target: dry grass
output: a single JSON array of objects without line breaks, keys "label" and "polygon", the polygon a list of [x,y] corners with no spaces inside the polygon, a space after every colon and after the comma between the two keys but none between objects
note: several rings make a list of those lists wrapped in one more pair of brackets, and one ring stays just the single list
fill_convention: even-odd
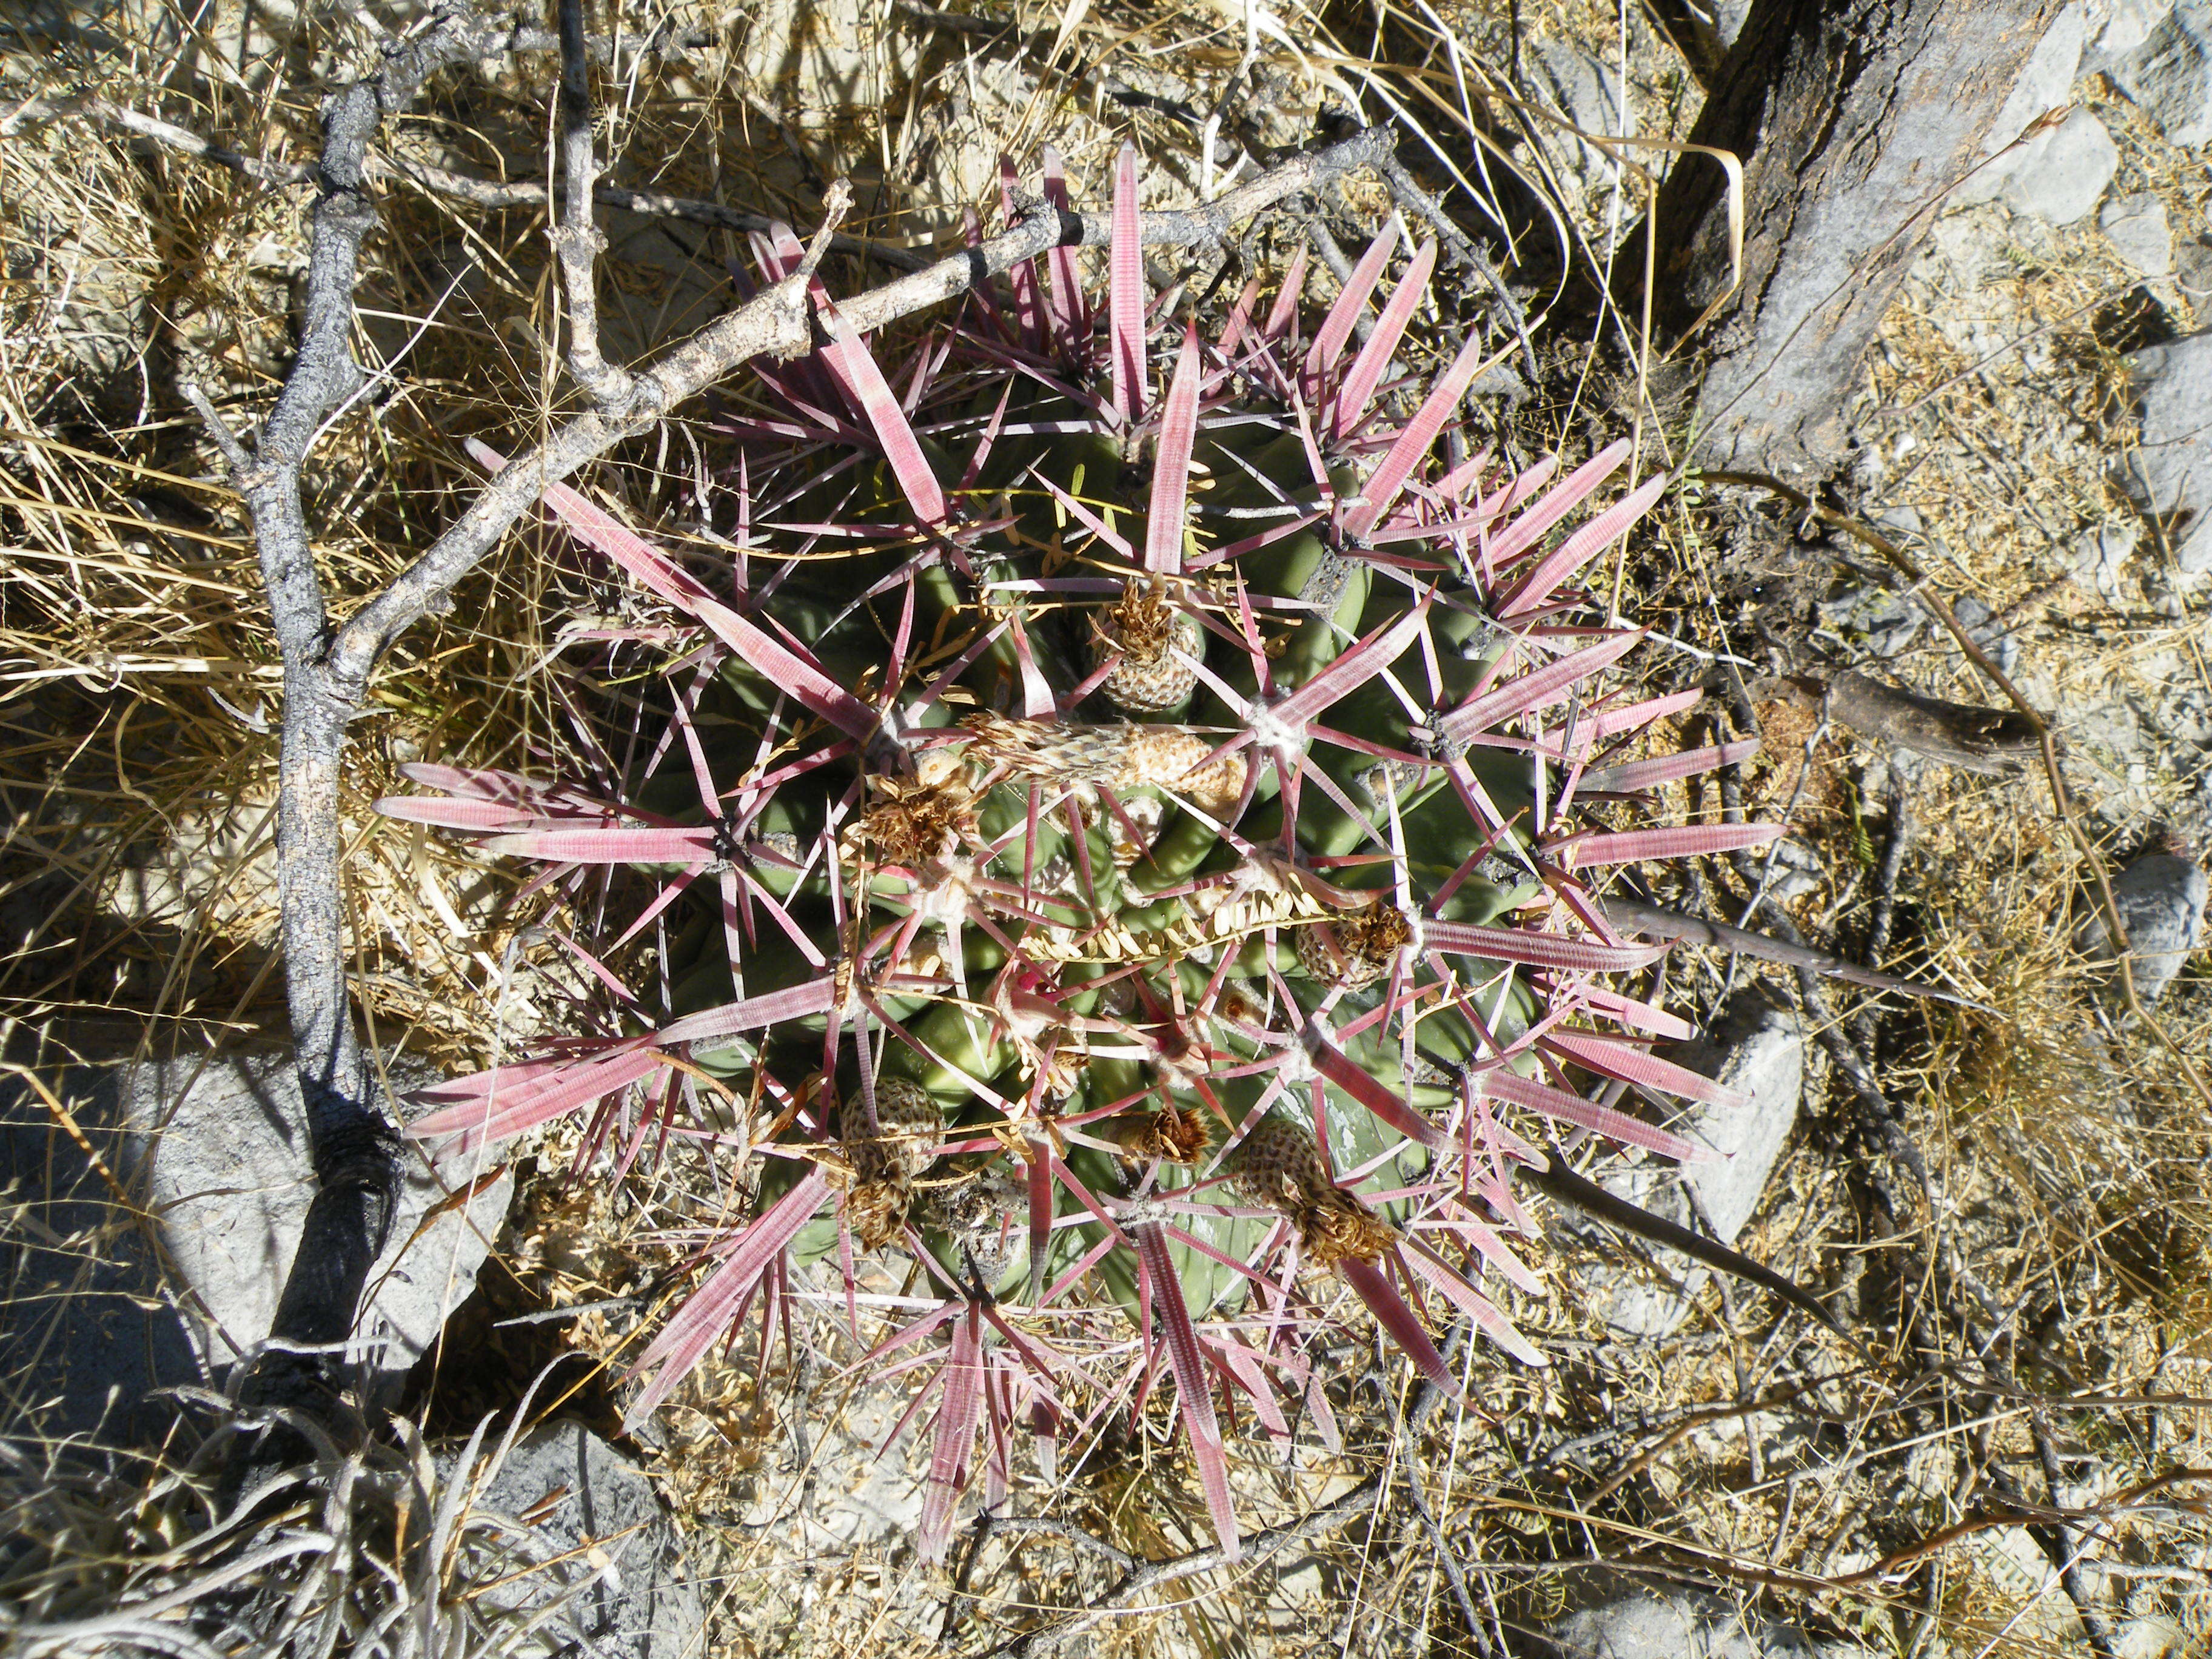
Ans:
[{"label": "dry grass", "polygon": [[[1605,1560],[1632,1560],[1898,1655],[2071,1651],[2081,1638],[2013,1526],[1963,1537],[1889,1579],[1850,1575],[2042,1484],[2027,1404],[1988,1387],[1994,1364],[2047,1397],[2070,1503],[2090,1508],[2173,1465],[2212,1466],[2203,1410],[2064,1401],[2212,1394],[2212,1227],[2203,1120],[2155,1048],[2097,1009],[2067,941],[2080,872],[2044,794],[1928,768],[1916,774],[1897,964],[1959,986],[1990,1012],[1884,1012],[1876,1034],[1884,1090],[1935,1178],[1935,1201],[1864,1158],[1844,1088],[1816,1065],[1808,1120],[1741,1245],[1856,1311],[1875,1364],[1719,1285],[1665,1342],[1611,1341],[1574,1294],[1588,1248],[1561,1237],[1535,1252],[1556,1294],[1514,1315],[1559,1361],[1546,1376],[1464,1356],[1481,1409],[1405,1424],[1399,1373],[1348,1338],[1335,1358],[1342,1453],[1238,1442],[1238,1490],[1255,1525],[1291,1517],[1381,1472],[1400,1494],[1375,1517],[1263,1568],[1187,1580],[1156,1610],[1107,1625],[1100,1651],[1472,1650],[1414,1486],[1489,1618],[1540,1625]],[[14,954],[0,973],[4,1012],[34,1021],[64,1007],[262,1022],[275,1012],[269,852],[276,666],[236,504],[173,386],[188,370],[242,422],[265,405],[285,361],[299,199],[59,123],[0,147],[0,787],[9,805],[0,902]],[[1163,199],[1202,186],[1197,135],[1162,105],[1209,111],[1246,53],[1243,6],[1029,8],[1030,27],[1075,23],[1051,73],[994,40],[858,5],[758,0],[713,49],[631,70],[608,135],[620,180],[807,221],[822,181],[854,178],[863,234],[921,242],[992,206],[997,155],[1054,141],[1082,190],[1133,134]],[[1885,462],[1863,479],[1866,507],[1918,510],[1939,582],[2016,617],[2032,694],[2062,709],[2212,696],[2196,621],[2145,557],[2110,591],[2065,586],[2081,530],[2123,516],[2104,464],[2130,437],[2098,312],[2136,285],[2088,223],[2055,232],[2021,224],[1994,265],[1931,258],[1887,328],[1859,423]],[[520,534],[386,665],[348,779],[362,1001],[381,1033],[459,1066],[594,1017],[549,928],[590,938],[604,895],[582,886],[512,904],[512,878],[368,810],[410,758],[592,771],[623,741],[621,674],[562,653],[564,626],[634,603],[551,542]],[[738,1347],[694,1377],[640,1445],[692,1534],[724,1654],[813,1654],[938,1643],[969,1653],[1099,1592],[1112,1573],[1060,1540],[987,1540],[951,1580],[919,1569],[895,1516],[919,1474],[913,1435],[878,1468],[872,1451],[903,1404],[813,1354],[860,1352],[817,1309],[793,1348]],[[459,438],[510,447],[559,415],[542,215],[470,210],[394,188],[363,284],[362,360],[392,375],[327,434],[309,477],[319,552],[332,592],[358,599],[426,542],[468,487]],[[683,1149],[616,1183],[568,1177],[585,1144],[571,1126],[527,1148],[499,1289],[512,1310],[617,1303],[553,1325],[568,1410],[607,1413],[610,1377],[684,1283],[691,1228],[731,1200],[726,1170]],[[1326,102],[1410,112],[1431,142],[1406,147],[1437,185],[1477,177],[1478,143],[1516,131],[1505,7],[1279,8],[1293,40],[1257,39],[1256,136],[1290,143]],[[1684,501],[1621,574],[1625,594],[1690,646],[1764,665],[1754,617],[1856,577],[1748,504]],[[1759,704],[1769,750],[1745,784],[1753,811],[1789,809],[1822,870],[1790,913],[1821,938],[1862,938],[1891,781],[1902,771],[1781,702]],[[73,1617],[117,1595],[117,1562],[178,1549],[179,1480],[94,1486],[58,1466],[15,1465],[7,1498],[81,1553],[52,1556],[35,1619]],[[1604,318],[1546,333],[1547,381],[1516,411],[1486,410],[1514,449],[1580,448],[1634,424],[1654,465],[1678,436],[1633,360],[1634,320]],[[1194,1483],[1158,1420],[1079,1469],[1023,1478],[1018,1498],[1142,1559],[1206,1542]],[[713,313],[738,236],[616,216],[604,303],[617,349],[669,338]],[[401,141],[422,158],[480,173],[541,174],[548,64],[495,64]],[[2210,1631],[2202,1519],[2169,1509],[2111,1522],[2116,1610]],[[1526,33],[1582,41],[1624,67],[1635,131],[1680,137],[1695,95],[1633,9],[1583,1],[1519,8]],[[1532,116],[1517,155],[1559,209],[1525,243],[1538,266],[1634,216],[1638,187]],[[295,67],[251,50],[238,84],[170,115],[250,153],[308,153],[313,114]],[[672,531],[714,505],[702,425],[678,422],[597,471],[593,485]],[[2188,778],[2135,777],[2092,731],[2069,763],[2115,848],[2197,802]],[[2123,149],[2119,189],[2157,191],[2181,219],[2202,212],[2202,175],[2117,99],[2097,104]],[[105,63],[108,95],[154,106],[163,15]],[[2212,1050],[2212,985],[2185,977],[2166,1011],[2190,1053]],[[1958,658],[1928,649],[1900,665],[1923,690],[1987,702]],[[70,64],[15,52],[0,68],[8,94],[70,90]],[[1694,963],[1682,988],[1705,1011],[1724,989],[1719,963]],[[451,1426],[507,1400],[433,1391]],[[315,38],[325,65],[357,62],[341,22]],[[1784,581],[1757,589],[1747,570],[1772,550]],[[1700,661],[1662,655],[1654,675],[1693,678]]]},{"label": "dry grass", "polygon": [[590,1620],[573,1616],[608,1571],[604,1552],[571,1550],[528,1514],[503,1513],[483,1496],[507,1462],[514,1438],[493,1433],[434,1450],[413,1425],[401,1422],[390,1437],[349,1453],[320,1437],[311,1462],[263,1478],[234,1498],[216,1480],[226,1436],[214,1434],[189,1458],[88,1463],[74,1447],[45,1456],[19,1440],[0,1441],[0,1506],[12,1540],[0,1577],[9,1651],[33,1659],[101,1654],[178,1656],[184,1659],[243,1653],[393,1659],[424,1653],[525,1654],[575,1641]]}]

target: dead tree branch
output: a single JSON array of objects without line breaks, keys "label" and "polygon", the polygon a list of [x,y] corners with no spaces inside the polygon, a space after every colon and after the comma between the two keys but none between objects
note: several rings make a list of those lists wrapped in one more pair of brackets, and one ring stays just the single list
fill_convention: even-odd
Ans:
[{"label": "dead tree branch", "polygon": [[325,106],[301,343],[292,370],[250,452],[216,422],[214,428],[249,512],[285,675],[279,775],[279,886],[288,1003],[317,1187],[270,1333],[274,1349],[249,1379],[248,1403],[305,1404],[328,1390],[333,1369],[327,1356],[283,1352],[288,1347],[325,1347],[347,1340],[368,1274],[385,1243],[398,1194],[400,1148],[374,1073],[356,1041],[348,996],[338,792],[346,722],[359,708],[361,687],[332,672],[329,611],[314,564],[301,489],[301,466],[323,421],[362,384],[349,347],[361,242],[376,222],[363,171],[368,143],[386,114],[405,108],[439,69],[477,57],[495,24],[455,9],[412,40],[387,42],[381,72],[337,92]]},{"label": "dead tree branch", "polygon": [[559,0],[558,18],[562,69],[557,99],[564,190],[559,221],[551,235],[568,307],[568,360],[571,374],[599,407],[616,410],[629,403],[635,384],[626,370],[606,362],[599,346],[594,263],[607,245],[594,220],[592,191],[596,173],[587,59],[581,0]]},{"label": "dead tree branch", "polygon": [[[1658,240],[1653,301],[1663,329],[1680,341],[1717,314],[1717,327],[1697,343],[1712,359],[1698,393],[1696,449],[1705,464],[1821,476],[1844,452],[1844,412],[1876,327],[1927,236],[1946,194],[1976,163],[1985,133],[2058,7],[2051,0],[1990,0],[1967,9],[1935,0],[1769,0],[1753,8],[1688,138],[1690,150],[1662,186],[1652,222]],[[1734,184],[1710,151],[1730,151],[1742,161],[1741,219],[1730,202]]]},{"label": "dead tree branch", "polygon": [[[308,164],[281,162],[250,156],[192,131],[94,96],[64,99],[33,98],[18,104],[0,123],[0,137],[10,137],[29,122],[88,118],[175,153],[276,189],[311,184],[317,170]],[[551,194],[544,182],[531,179],[493,180],[460,173],[408,155],[387,155],[371,152],[364,161],[370,183],[400,179],[428,193],[485,210],[545,207]],[[770,216],[744,211],[701,198],[630,188],[594,179],[591,195],[597,205],[635,214],[750,233],[769,233],[780,222]],[[830,242],[831,252],[857,255],[900,270],[921,270],[930,260],[913,249],[840,233]]]},{"label": "dead tree branch", "polygon": [[1967,771],[2009,778],[2023,775],[2039,746],[2035,731],[2016,711],[1951,702],[1888,684],[1849,670],[1824,681],[1812,676],[1793,676],[1786,684],[1804,699],[1820,705],[1832,718],[1846,727]]},{"label": "dead tree branch", "polygon": [[1832,952],[1668,908],[1624,895],[1606,896],[1599,903],[1615,927],[1645,938],[1686,940],[1874,989],[1979,1008],[1984,1006],[1958,994],[1860,966]]},{"label": "dead tree branch", "polygon": [[[332,664],[353,683],[362,684],[379,654],[474,566],[549,485],[559,483],[628,436],[649,429],[652,420],[619,419],[590,410],[509,465],[464,514],[388,589],[355,614],[333,646]],[[838,307],[856,331],[866,333],[951,300],[1055,246],[1104,247],[1110,237],[1110,215],[1039,210],[994,237],[849,300]],[[811,317],[802,283],[786,278],[637,372],[638,397],[659,410],[672,408],[762,356],[797,356],[812,349]],[[1234,225],[1287,198],[1312,193],[1325,183],[1373,163],[1393,147],[1389,129],[1370,128],[1325,149],[1298,156],[1204,207],[1146,213],[1141,222],[1146,246],[1217,246]]]}]

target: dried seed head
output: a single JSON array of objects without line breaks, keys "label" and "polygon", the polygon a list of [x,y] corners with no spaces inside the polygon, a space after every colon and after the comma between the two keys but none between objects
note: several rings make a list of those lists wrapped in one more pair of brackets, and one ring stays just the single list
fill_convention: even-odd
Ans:
[{"label": "dried seed head", "polygon": [[1158,715],[1175,710],[1188,702],[1197,679],[1194,666],[1176,656],[1196,659],[1204,651],[1204,633],[1195,617],[1170,606],[1155,587],[1133,584],[1111,608],[1091,617],[1093,667],[1119,657],[1099,689],[1116,708],[1127,714]]},{"label": "dried seed head", "polygon": [[1124,727],[1019,720],[986,712],[965,716],[961,725],[972,734],[971,748],[986,763],[1005,766],[1017,774],[1061,785],[1110,783],[1121,763]]},{"label": "dried seed head", "polygon": [[1399,951],[1413,939],[1413,931],[1406,916],[1386,897],[1378,894],[1364,907],[1299,929],[1296,941],[1300,963],[1310,978],[1340,983],[1346,989],[1360,989],[1388,974]]},{"label": "dried seed head", "polygon": [[863,1249],[878,1249],[895,1238],[904,1224],[913,1200],[915,1181],[931,1161],[933,1145],[942,1135],[945,1121],[941,1106],[921,1085],[908,1079],[880,1078],[875,1087],[877,1134],[866,1134],[857,1102],[851,1104],[844,1115],[841,1147],[849,1170],[846,1212]]},{"label": "dried seed head", "polygon": [[1297,1231],[1306,1256],[1322,1267],[1348,1258],[1369,1261],[1377,1260],[1399,1241],[1396,1230],[1365,1209],[1356,1196],[1330,1182],[1312,1137],[1303,1127],[1271,1115],[1260,1122],[1227,1158],[1228,1189],[1240,1202],[1285,1214]]},{"label": "dried seed head", "polygon": [[1242,795],[1248,763],[1241,752],[1209,759],[1219,744],[1212,736],[1171,726],[1133,726],[1123,728],[1131,733],[1123,764],[1115,781],[1116,787],[1156,787],[1188,800],[1202,811],[1218,816],[1230,811]]},{"label": "dried seed head", "polygon": [[876,1089],[876,1115],[880,1138],[903,1162],[909,1176],[919,1176],[932,1159],[932,1143],[942,1135],[946,1122],[944,1109],[933,1096],[919,1083],[908,1079],[890,1077],[878,1079]]},{"label": "dried seed head", "polygon": [[1262,1119],[1227,1157],[1228,1189],[1240,1202],[1289,1214],[1310,1200],[1312,1194],[1328,1183],[1311,1135],[1303,1127],[1272,1115]]},{"label": "dried seed head", "polygon": [[856,1180],[847,1194],[846,1216],[858,1242],[863,1250],[880,1249],[897,1237],[904,1224],[912,1200],[912,1188],[890,1180]]},{"label": "dried seed head", "polygon": [[1365,1209],[1353,1195],[1332,1188],[1334,1197],[1294,1218],[1305,1254],[1316,1265],[1327,1267],[1348,1259],[1369,1262],[1377,1261],[1398,1243],[1401,1237],[1395,1229]]}]

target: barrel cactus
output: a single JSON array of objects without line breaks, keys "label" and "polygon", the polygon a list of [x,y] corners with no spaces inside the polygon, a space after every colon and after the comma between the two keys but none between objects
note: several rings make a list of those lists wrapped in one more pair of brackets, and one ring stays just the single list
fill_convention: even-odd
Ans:
[{"label": "barrel cactus", "polygon": [[[1460,1313],[1524,1363],[1543,1364],[1484,1285],[1540,1289],[1504,1237],[1523,1224],[1510,1170],[1540,1159],[1545,1118],[1679,1158],[1695,1148],[1595,1098],[1589,1078],[1692,1097],[1720,1091],[1650,1050],[1688,1028],[1606,977],[1647,969],[1665,949],[1621,937],[1592,896],[1593,871],[1761,842],[1771,828],[1643,824],[1652,787],[1735,757],[1722,750],[1639,757],[1641,740],[1697,694],[1638,699],[1608,677],[1638,640],[1574,584],[1657,499],[1655,478],[1567,529],[1628,454],[1617,444],[1555,481],[1550,459],[1511,476],[1461,444],[1458,409],[1482,357],[1472,341],[1426,384],[1407,370],[1437,249],[1379,236],[1316,321],[1300,257],[1265,306],[1256,281],[1207,329],[1146,287],[1133,153],[1119,158],[1103,307],[1068,248],[982,292],[886,365],[816,281],[819,349],[758,374],[720,413],[729,517],[681,558],[565,486],[544,496],[567,529],[680,615],[661,672],[664,733],[617,795],[490,771],[415,767],[428,793],[383,803],[581,882],[620,864],[644,873],[628,936],[659,937],[665,1009],[624,988],[635,1027],[434,1089],[416,1130],[453,1156],[586,1108],[626,1125],[625,1157],[672,1127],[743,1152],[747,1209],[699,1253],[705,1274],[636,1360],[634,1411],[649,1413],[750,1310],[771,1322],[811,1300],[883,1375],[916,1374],[935,1417],[921,1547],[941,1558],[976,1453],[995,1498],[1022,1430],[1043,1455],[1169,1380],[1215,1527],[1232,1553],[1237,1537],[1216,1383],[1281,1434],[1285,1393],[1334,1433],[1306,1336],[1359,1298],[1425,1376],[1453,1389],[1426,1319]],[[927,1306],[867,1348],[851,1291],[872,1255],[890,1255]],[[757,239],[769,279],[798,267],[796,239]],[[1042,194],[1064,208],[1064,175],[1048,151]]]}]

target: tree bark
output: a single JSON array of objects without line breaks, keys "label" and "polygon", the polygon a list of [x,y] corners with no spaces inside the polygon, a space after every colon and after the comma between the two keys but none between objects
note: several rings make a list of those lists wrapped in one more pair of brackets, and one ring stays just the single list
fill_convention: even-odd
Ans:
[{"label": "tree bark", "polygon": [[[1844,453],[1844,410],[1859,386],[1864,354],[1947,194],[1980,158],[1985,133],[2061,3],[2052,0],[1757,0],[1691,136],[1691,143],[1734,152],[1745,170],[1742,283],[1709,332],[1685,342],[1706,357],[1692,456],[1704,465],[1801,477],[1831,472]],[[1730,270],[1727,177],[1712,158],[1692,154],[1674,167],[1658,197],[1656,315],[1680,342],[1729,290]]]}]

